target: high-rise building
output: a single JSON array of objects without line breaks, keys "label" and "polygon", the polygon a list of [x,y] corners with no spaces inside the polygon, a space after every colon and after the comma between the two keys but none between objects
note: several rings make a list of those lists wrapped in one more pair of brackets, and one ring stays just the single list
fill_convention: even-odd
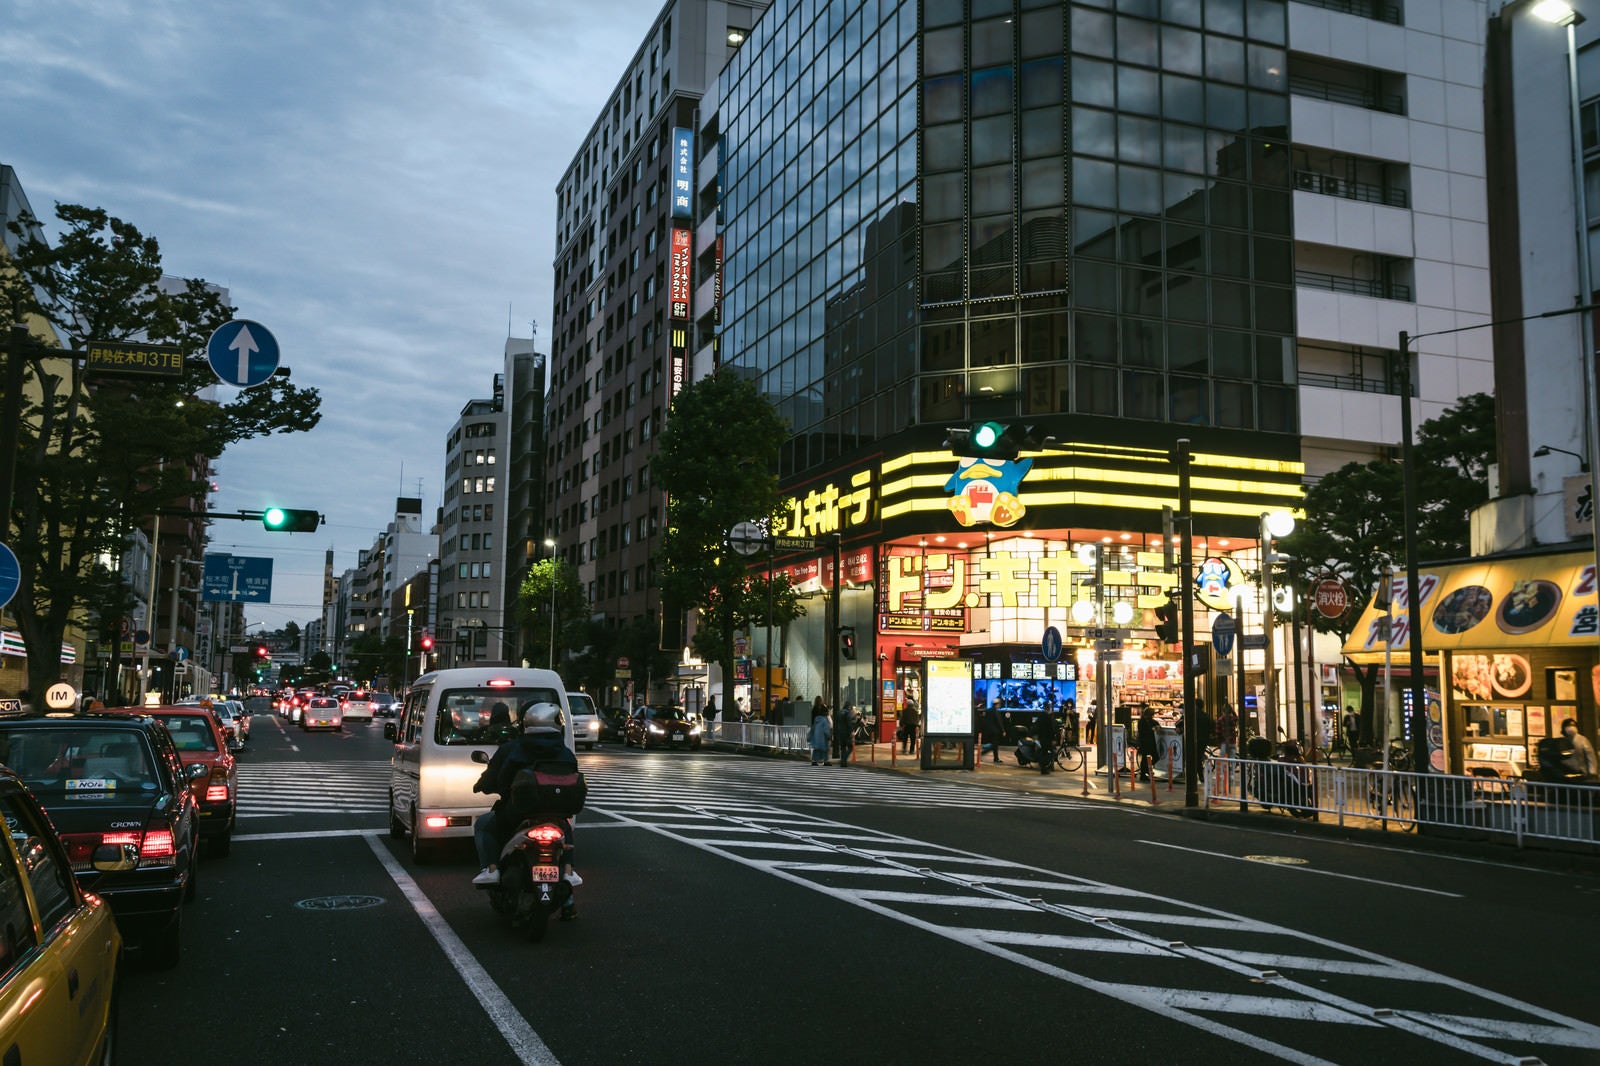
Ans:
[{"label": "high-rise building", "polygon": [[503,375],[496,373],[492,398],[469,400],[448,435],[442,511],[439,526],[439,571],[436,639],[447,645],[440,664],[508,663],[520,660],[505,596],[505,516],[506,480],[501,473],[507,430]]},{"label": "high-rise building", "polygon": [[510,619],[514,618],[515,604],[523,580],[533,562],[549,554],[543,545],[545,522],[546,357],[536,352],[534,339],[509,338],[506,343],[504,373],[507,414],[507,436],[502,475],[506,480],[505,555],[502,597]]},{"label": "high-rise building", "polygon": [[[674,246],[672,234],[688,218],[714,217],[715,201],[687,203],[689,190],[678,187],[674,130],[695,131],[701,101],[766,4],[736,0],[670,0],[656,17],[557,186],[554,329],[550,341],[544,532],[564,561],[575,566],[597,617],[615,625],[655,615],[658,606],[651,555],[660,539],[664,499],[651,483],[648,463],[677,382],[682,382],[689,351],[689,241]],[[689,166],[699,168],[707,145],[703,142]]]}]

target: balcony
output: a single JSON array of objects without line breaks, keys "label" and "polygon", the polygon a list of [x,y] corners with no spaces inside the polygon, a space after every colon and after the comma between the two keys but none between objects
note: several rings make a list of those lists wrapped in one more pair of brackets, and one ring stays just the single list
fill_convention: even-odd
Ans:
[{"label": "balcony", "polygon": [[1395,300],[1408,301],[1412,299],[1410,285],[1383,279],[1365,279],[1297,269],[1295,273],[1295,280],[1297,285],[1340,293]]},{"label": "balcony", "polygon": [[1295,169],[1293,173],[1294,186],[1298,190],[1339,197],[1388,206],[1403,208],[1408,207],[1408,192],[1404,189],[1312,170]]},{"label": "balcony", "polygon": [[1312,6],[1396,25],[1402,25],[1402,14],[1399,5],[1383,3],[1376,0],[1298,0]]},{"label": "balcony", "polygon": [[1289,63],[1289,89],[1291,94],[1398,115],[1405,114],[1404,75],[1356,64],[1346,63],[1301,53],[1292,53]]}]

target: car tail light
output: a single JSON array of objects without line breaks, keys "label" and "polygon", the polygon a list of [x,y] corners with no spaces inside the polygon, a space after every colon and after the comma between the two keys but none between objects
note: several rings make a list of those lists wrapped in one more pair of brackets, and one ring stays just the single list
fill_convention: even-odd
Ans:
[{"label": "car tail light", "polygon": [[540,825],[527,830],[526,835],[529,839],[542,846],[547,847],[552,846],[563,838],[563,831],[558,827],[551,825]]},{"label": "car tail light", "polygon": [[487,682],[487,687],[494,688],[506,688],[513,687],[516,682],[511,679],[500,679],[496,678]]},{"label": "car tail light", "polygon": [[224,802],[228,800],[229,796],[229,789],[227,784],[224,782],[220,784],[213,783],[209,785],[205,794],[205,798],[207,802]]},{"label": "car tail light", "polygon": [[440,829],[447,827],[449,820],[446,816],[429,816],[424,819],[424,824],[427,828]]},{"label": "car tail light", "polygon": [[100,843],[104,845],[128,845],[139,846],[141,842],[141,833],[137,831],[117,831],[102,834]]}]

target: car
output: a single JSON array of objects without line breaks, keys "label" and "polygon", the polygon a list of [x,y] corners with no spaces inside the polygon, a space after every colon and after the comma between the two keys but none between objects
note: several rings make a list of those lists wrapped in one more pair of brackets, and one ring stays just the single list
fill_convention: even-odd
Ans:
[{"label": "car", "polygon": [[212,856],[223,857],[230,853],[232,833],[235,827],[238,782],[236,762],[228,747],[215,711],[204,707],[171,706],[144,708],[144,712],[154,717],[165,726],[185,767],[192,774],[195,767],[203,767],[206,773],[193,776],[191,787],[195,795],[200,839]]},{"label": "car", "polygon": [[602,719],[593,701],[587,694],[581,693],[567,692],[566,696],[570,707],[575,741],[587,750],[592,750],[601,739]]},{"label": "car", "polygon": [[[208,773],[201,765],[185,768],[166,726],[141,712],[87,711],[74,714],[0,713],[0,762],[16,773],[45,810],[60,835],[80,887],[107,901],[124,940],[160,967],[175,967],[180,960],[183,902],[194,899],[198,888],[198,807],[190,784]],[[107,844],[117,846],[117,853],[102,850]]]},{"label": "car", "polygon": [[603,708],[600,713],[601,721],[600,740],[605,741],[623,742],[625,738],[625,729],[629,714],[626,708],[617,706]]},{"label": "car", "polygon": [[308,732],[314,729],[331,729],[335,731],[343,731],[342,716],[339,700],[330,696],[312,696],[301,715],[299,722],[302,729]]},{"label": "car", "polygon": [[449,668],[422,675],[413,685],[396,721],[383,723],[384,736],[394,742],[388,795],[390,836],[396,839],[410,836],[413,861],[424,864],[448,840],[471,838],[475,816],[487,811],[494,797],[471,790],[483,770],[473,760],[474,752],[486,752],[520,733],[520,715],[535,704],[555,704],[566,714],[565,742],[570,749],[573,739],[570,710],[560,675],[548,669],[495,667]]},{"label": "car", "polygon": [[399,707],[399,700],[393,693],[382,691],[376,691],[371,694],[371,700],[373,707],[373,713],[375,717],[395,717]]},{"label": "car", "polygon": [[703,726],[700,720],[680,707],[668,705],[644,705],[634,710],[625,727],[624,742],[627,746],[638,746],[647,749],[653,746],[684,747],[698,750],[702,745]]},{"label": "car", "polygon": [[340,701],[340,708],[341,714],[345,720],[371,720],[375,714],[375,710],[368,693],[359,690],[347,693]]},{"label": "car", "polygon": [[[7,935],[0,961],[0,1042],[6,1062],[60,1064],[109,1063],[115,1042],[115,981],[123,943],[109,904],[80,887],[66,849],[42,808],[16,774],[0,767],[0,809],[10,829],[0,847],[0,920]],[[95,847],[92,864],[110,870],[126,861],[123,847],[114,844]]]},{"label": "car", "polygon": [[235,720],[239,733],[241,745],[248,744],[250,739],[252,714],[244,702],[232,701],[236,703]]},{"label": "car", "polygon": [[236,753],[242,750],[248,737],[248,715],[244,712],[242,704],[237,701],[222,700],[214,702],[211,708],[221,726],[228,750]]}]

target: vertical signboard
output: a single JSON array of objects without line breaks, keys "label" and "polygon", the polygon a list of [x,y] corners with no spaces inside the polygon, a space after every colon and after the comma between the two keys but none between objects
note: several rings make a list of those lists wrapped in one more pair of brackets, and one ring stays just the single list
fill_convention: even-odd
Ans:
[{"label": "vertical signboard", "polygon": [[714,306],[713,311],[713,323],[719,327],[722,322],[723,271],[724,239],[720,234],[715,241],[713,287]]},{"label": "vertical signboard", "polygon": [[691,232],[684,228],[674,228],[671,232],[669,278],[669,288],[670,318],[675,321],[688,321],[690,317],[691,285]]},{"label": "vertical signboard", "polygon": [[692,218],[691,198],[692,194],[693,146],[693,135],[691,130],[675,126],[672,132],[673,155],[672,164],[672,217],[677,218]]}]

